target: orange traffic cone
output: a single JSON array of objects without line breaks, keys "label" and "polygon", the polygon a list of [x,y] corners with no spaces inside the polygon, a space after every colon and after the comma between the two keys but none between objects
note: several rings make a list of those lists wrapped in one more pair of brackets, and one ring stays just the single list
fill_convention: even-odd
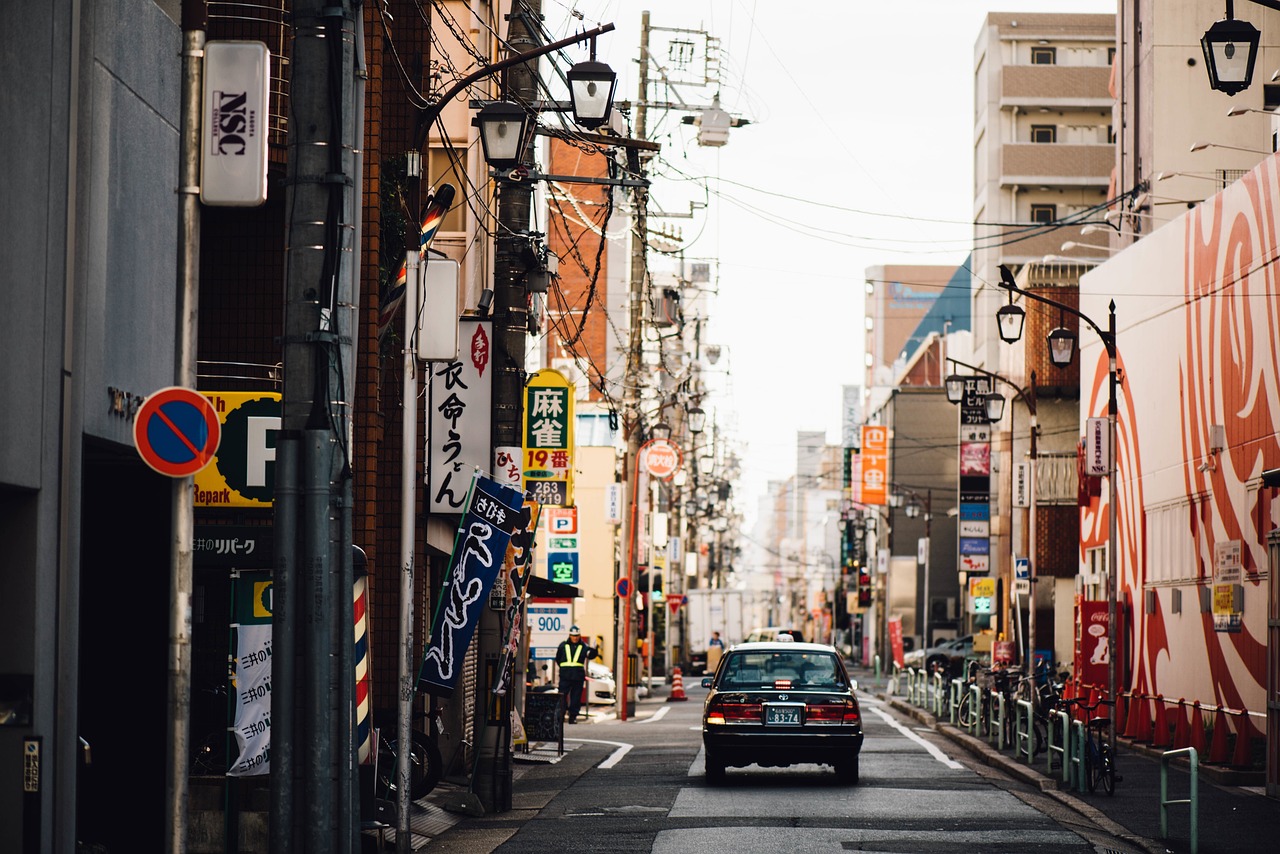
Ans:
[{"label": "orange traffic cone", "polygon": [[1136,709],[1131,708],[1130,717],[1134,722],[1133,737],[1136,742],[1149,743],[1153,740],[1153,730],[1152,717],[1148,700],[1153,699],[1145,695],[1139,695],[1139,703]]},{"label": "orange traffic cone", "polygon": [[1190,724],[1190,736],[1188,746],[1193,748],[1197,751],[1197,755],[1202,756],[1206,754],[1205,731],[1201,707],[1198,700],[1193,703]]},{"label": "orange traffic cone", "polygon": [[1228,737],[1229,731],[1226,717],[1222,707],[1218,705],[1214,718],[1213,733],[1209,749],[1208,762],[1214,764],[1222,764],[1227,762],[1228,756]]},{"label": "orange traffic cone", "polygon": [[1159,748],[1169,748],[1171,741],[1171,733],[1168,723],[1164,700],[1162,694],[1157,694],[1154,700],[1154,728],[1152,742],[1152,747]]},{"label": "orange traffic cone", "polygon": [[1115,726],[1117,733],[1123,733],[1126,727],[1127,723],[1129,708],[1132,701],[1132,696],[1121,691],[1115,706],[1116,721]]},{"label": "orange traffic cone", "polygon": [[1238,721],[1235,747],[1231,764],[1238,767],[1245,767],[1251,765],[1252,758],[1251,751],[1251,742],[1252,728],[1248,718],[1247,710],[1242,710]]},{"label": "orange traffic cone", "polygon": [[1174,722],[1173,744],[1172,745],[1174,749],[1183,749],[1190,746],[1189,730],[1187,721],[1186,704],[1185,698],[1180,698],[1177,702],[1176,713],[1177,716]]},{"label": "orange traffic cone", "polygon": [[672,687],[668,702],[675,701],[687,701],[688,699],[684,689],[681,669],[678,666],[672,669]]}]

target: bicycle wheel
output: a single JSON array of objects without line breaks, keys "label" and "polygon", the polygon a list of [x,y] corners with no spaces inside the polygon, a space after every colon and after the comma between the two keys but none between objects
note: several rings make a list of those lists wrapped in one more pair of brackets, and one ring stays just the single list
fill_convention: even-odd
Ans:
[{"label": "bicycle wheel", "polygon": [[[411,748],[409,756],[410,774],[410,799],[417,800],[431,792],[440,781],[443,771],[443,761],[437,746],[425,734],[415,731],[411,735]],[[378,783],[387,800],[394,800],[398,787],[398,761],[396,741],[385,741],[380,745],[378,767]]]},{"label": "bicycle wheel", "polygon": [[973,726],[975,715],[974,705],[972,701],[972,694],[966,692],[962,697],[957,710],[957,724],[963,728],[967,729]]},{"label": "bicycle wheel", "polygon": [[1116,776],[1114,759],[1109,745],[1103,742],[1100,747],[1100,763],[1101,769],[1099,775],[1102,786],[1108,795],[1114,795]]},{"label": "bicycle wheel", "polygon": [[1101,755],[1097,741],[1091,735],[1087,737],[1085,755],[1084,771],[1087,787],[1090,793],[1095,792],[1099,781],[1101,768]]}]

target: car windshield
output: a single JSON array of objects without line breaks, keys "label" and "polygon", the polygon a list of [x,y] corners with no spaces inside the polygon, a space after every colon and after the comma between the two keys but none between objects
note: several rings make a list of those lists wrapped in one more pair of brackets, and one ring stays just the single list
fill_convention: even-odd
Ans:
[{"label": "car windshield", "polygon": [[830,653],[758,651],[740,651],[731,653],[726,660],[718,686],[720,690],[771,687],[778,681],[787,680],[796,688],[806,687],[825,688],[843,687],[844,683],[836,658]]}]

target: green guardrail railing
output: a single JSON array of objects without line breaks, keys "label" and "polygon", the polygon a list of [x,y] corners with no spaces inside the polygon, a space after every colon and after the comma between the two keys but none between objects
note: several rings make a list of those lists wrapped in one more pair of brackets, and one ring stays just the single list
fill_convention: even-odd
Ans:
[{"label": "green guardrail railing", "polygon": [[[1071,724],[1070,717],[1066,711],[1058,710],[1051,713],[1047,728],[1047,746],[1046,775],[1052,776],[1054,761],[1056,757],[1061,763],[1061,780],[1069,789],[1071,785],[1072,764],[1071,757]],[[1060,727],[1061,734],[1061,745],[1058,745],[1054,735]]]},{"label": "green guardrail railing", "polygon": [[946,695],[945,681],[941,673],[935,672],[931,676],[931,681],[933,688],[933,702],[931,709],[936,719],[941,719],[943,715],[944,709],[947,704]]},{"label": "green guardrail railing", "polygon": [[963,695],[963,680],[954,677],[951,681],[951,688],[949,710],[949,722],[954,725],[958,720],[958,713]]},{"label": "green guardrail railing", "polygon": [[1086,738],[1085,723],[1074,720],[1071,724],[1071,731],[1073,735],[1071,742],[1071,754],[1072,772],[1078,794],[1086,791],[1085,757],[1086,745]]},{"label": "green guardrail railing", "polygon": [[969,728],[970,734],[977,737],[981,734],[982,712],[981,688],[976,684],[970,685],[971,714]]},{"label": "green guardrail railing", "polygon": [[[1160,830],[1162,839],[1168,839],[1168,810],[1169,806],[1187,804],[1190,810],[1190,821],[1189,834],[1190,854],[1198,854],[1198,753],[1195,748],[1190,747],[1163,752],[1161,758],[1160,799]],[[1189,798],[1171,800],[1168,795],[1168,771],[1170,759],[1186,754],[1189,758],[1190,774]]]},{"label": "green guardrail railing", "polygon": [[1027,700],[1017,700],[1015,704],[1016,709],[1015,724],[1015,756],[1020,759],[1025,758],[1025,762],[1029,765],[1033,763],[1034,745],[1033,720],[1033,712],[1031,702]]}]

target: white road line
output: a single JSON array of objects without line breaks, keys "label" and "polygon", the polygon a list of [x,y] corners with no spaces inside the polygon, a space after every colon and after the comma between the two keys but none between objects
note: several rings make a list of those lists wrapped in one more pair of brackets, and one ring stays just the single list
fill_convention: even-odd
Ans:
[{"label": "white road line", "polygon": [[612,741],[578,738],[565,738],[565,741],[569,741],[610,745],[614,746],[618,748],[605,760],[597,767],[604,769],[613,768],[635,745]]},{"label": "white road line", "polygon": [[662,706],[651,716],[637,721],[637,723],[649,723],[659,721],[670,711],[671,707],[669,706]]},{"label": "white road line", "polygon": [[880,708],[872,708],[871,710],[904,736],[922,746],[936,759],[950,769],[957,770],[963,769],[962,765],[948,758],[934,745],[924,740],[917,734],[909,730]]}]

